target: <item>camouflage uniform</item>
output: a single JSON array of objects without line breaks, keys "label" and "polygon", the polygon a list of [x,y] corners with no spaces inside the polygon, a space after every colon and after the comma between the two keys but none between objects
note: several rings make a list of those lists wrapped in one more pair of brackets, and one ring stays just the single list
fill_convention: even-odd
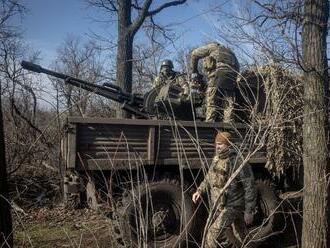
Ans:
[{"label": "camouflage uniform", "polygon": [[[191,56],[191,67],[193,73],[198,73],[198,60],[203,58],[212,57],[214,58],[216,62],[213,69],[207,72],[208,81],[206,93],[206,121],[217,121],[221,115],[224,122],[230,122],[232,119],[232,113],[234,108],[235,96],[234,90],[238,71],[239,71],[239,64],[235,55],[231,50],[217,43],[210,43],[210,44],[200,47],[192,51]],[[222,109],[219,109],[221,105]]]},{"label": "camouflage uniform", "polygon": [[182,88],[185,93],[188,88],[188,85],[183,75],[177,72],[174,71],[170,74],[172,75],[167,76],[161,72],[160,73],[155,79],[154,82],[154,87],[158,90],[159,90],[164,86],[170,83],[174,85],[176,85]]},{"label": "camouflage uniform", "polygon": [[[237,232],[245,236],[246,232],[244,220],[244,212],[249,213],[253,213],[256,206],[256,194],[254,186],[254,180],[251,167],[247,164],[234,179],[222,195],[219,201],[212,224],[207,232],[205,243],[207,248],[216,248],[218,241],[216,241],[226,233],[232,233],[231,226],[233,223]],[[242,161],[234,150],[227,149],[227,150],[216,155],[208,172],[203,181],[197,189],[201,194],[205,194],[209,189],[211,197],[211,204],[213,206],[219,197],[221,190],[231,176],[238,168],[242,163]],[[244,237],[240,237],[241,241],[237,240],[236,246],[240,246]]]}]

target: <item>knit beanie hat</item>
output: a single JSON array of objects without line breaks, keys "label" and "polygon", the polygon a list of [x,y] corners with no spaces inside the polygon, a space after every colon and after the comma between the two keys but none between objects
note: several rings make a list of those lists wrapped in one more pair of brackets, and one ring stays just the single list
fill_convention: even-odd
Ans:
[{"label": "knit beanie hat", "polygon": [[232,144],[231,143],[231,139],[232,137],[230,133],[228,132],[218,132],[215,138],[215,143],[224,143],[228,145]]}]

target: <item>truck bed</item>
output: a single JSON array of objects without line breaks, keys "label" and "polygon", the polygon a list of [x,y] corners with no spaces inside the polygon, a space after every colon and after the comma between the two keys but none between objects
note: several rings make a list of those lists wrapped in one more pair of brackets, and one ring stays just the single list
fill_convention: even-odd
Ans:
[{"label": "truck bed", "polygon": [[[179,165],[183,168],[197,169],[209,165],[214,154],[214,138],[217,130],[228,131],[234,134],[234,143],[240,144],[241,139],[246,132],[247,126],[236,122],[234,126],[224,123],[208,123],[197,121],[184,121],[156,120],[126,119],[94,118],[69,117],[67,121],[67,134],[62,143],[62,153],[66,162],[66,169],[85,170],[109,170],[132,169],[142,166],[175,166]],[[262,150],[256,153],[249,161],[253,164],[264,164],[266,160],[265,152]]]}]

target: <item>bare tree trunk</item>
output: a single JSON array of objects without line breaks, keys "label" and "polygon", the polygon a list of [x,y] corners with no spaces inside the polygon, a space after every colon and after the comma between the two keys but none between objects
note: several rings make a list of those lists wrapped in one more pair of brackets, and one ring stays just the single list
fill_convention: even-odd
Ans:
[{"label": "bare tree trunk", "polygon": [[[142,25],[147,17],[151,17],[169,7],[184,4],[187,0],[181,0],[167,1],[151,11],[149,9],[153,1],[151,0],[146,0],[139,3],[141,1],[134,1],[134,5],[131,0],[116,0],[118,1],[110,0],[106,1],[100,0],[102,6],[107,6],[107,10],[113,12],[117,12],[118,24],[118,36],[117,59],[117,77],[116,75],[117,84],[124,90],[131,93],[132,89],[133,47],[134,36]],[[128,118],[132,115],[121,109],[117,108],[117,118]],[[132,8],[139,11],[136,18],[132,21]],[[94,4],[99,2],[98,0],[94,0]]]},{"label": "bare tree trunk", "polygon": [[[91,5],[103,9],[107,12],[116,13],[118,22],[118,31],[117,54],[117,71],[116,75],[117,85],[129,93],[131,93],[132,89],[133,47],[134,37],[138,30],[140,29],[146,18],[155,16],[162,11],[170,7],[184,4],[188,0],[181,0],[165,1],[157,7],[151,10],[150,9],[153,0],[136,1],[128,0],[87,0]],[[117,118],[128,118],[132,115],[123,110],[118,105],[117,112]],[[137,15],[132,19],[132,9],[135,10]],[[160,27],[152,21],[153,25]]]},{"label": "bare tree trunk", "polygon": [[[5,154],[4,130],[3,126],[3,122],[1,102],[1,93],[0,95],[0,247],[13,247],[12,223],[11,215],[10,211],[11,207],[8,201],[8,193],[7,174]],[[1,85],[0,88],[1,90]]]},{"label": "bare tree trunk", "polygon": [[329,95],[327,64],[327,46],[326,42],[327,30],[327,23],[329,15],[329,5],[328,0],[305,0],[304,7],[304,21],[302,37],[304,68],[304,98],[305,102],[304,109],[303,146],[304,153],[303,157],[304,167],[304,195],[303,220],[302,247],[315,248],[322,248],[330,246],[329,239],[330,235],[329,228],[329,172],[328,137],[328,109],[327,98]]},{"label": "bare tree trunk", "polygon": [[[134,34],[130,31],[131,19],[131,0],[118,0],[118,36],[117,59],[117,73],[116,77],[117,83],[122,89],[128,92],[132,92],[132,70],[133,48],[133,44]],[[117,118],[129,118],[131,115],[122,109],[118,108],[117,113]]]}]

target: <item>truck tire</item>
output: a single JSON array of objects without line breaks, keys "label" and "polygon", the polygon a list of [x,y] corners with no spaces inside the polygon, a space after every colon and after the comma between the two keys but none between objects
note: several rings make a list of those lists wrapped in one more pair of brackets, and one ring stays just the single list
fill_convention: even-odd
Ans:
[{"label": "truck tire", "polygon": [[[257,202],[258,213],[255,216],[253,226],[248,229],[248,236],[245,243],[244,242],[245,247],[251,247],[255,248],[262,244],[268,238],[282,231],[284,215],[278,198],[276,195],[274,190],[271,186],[270,181],[256,180]],[[229,236],[228,238],[231,244],[235,243]]]},{"label": "truck tire", "polygon": [[199,227],[194,225],[194,205],[191,199],[191,193],[186,191],[186,187],[181,187],[178,179],[164,178],[160,180],[151,182],[145,185],[141,185],[130,191],[123,201],[122,220],[121,228],[123,232],[123,239],[126,247],[140,247],[167,248],[188,246],[189,239],[194,233],[194,229]]}]

